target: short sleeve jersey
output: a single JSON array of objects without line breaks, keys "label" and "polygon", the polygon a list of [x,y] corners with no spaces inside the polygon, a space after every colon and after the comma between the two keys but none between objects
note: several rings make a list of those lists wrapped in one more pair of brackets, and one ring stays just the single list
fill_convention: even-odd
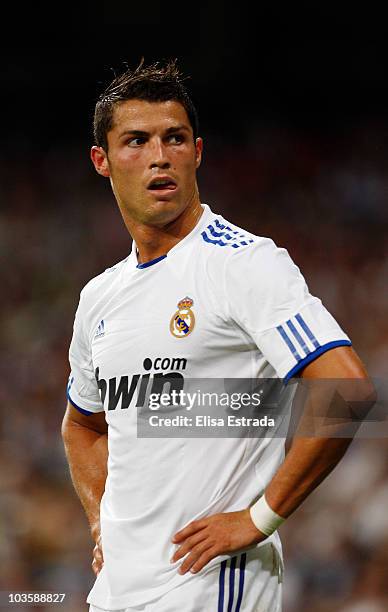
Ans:
[{"label": "short sleeve jersey", "polygon": [[[138,264],[135,243],[129,257],[89,282],[81,293],[69,354],[71,369],[68,387],[68,399],[77,409],[86,414],[105,411],[108,425],[108,476],[101,506],[101,527],[105,562],[87,601],[102,608],[115,608],[139,605],[161,595],[184,580],[193,579],[191,574],[180,576],[170,559],[175,549],[171,542],[172,535],[192,520],[220,512],[240,510],[249,506],[265,489],[284,457],[284,441],[277,439],[228,439],[138,438],[135,405],[141,386],[151,377],[177,373],[186,378],[239,378],[278,377],[286,381],[323,353],[337,346],[350,345],[350,340],[319,299],[310,294],[303,276],[284,248],[278,248],[272,240],[254,235],[232,224],[203,204],[203,214],[194,229],[165,255],[145,264]],[[218,563],[226,557],[218,557],[211,563]]]}]

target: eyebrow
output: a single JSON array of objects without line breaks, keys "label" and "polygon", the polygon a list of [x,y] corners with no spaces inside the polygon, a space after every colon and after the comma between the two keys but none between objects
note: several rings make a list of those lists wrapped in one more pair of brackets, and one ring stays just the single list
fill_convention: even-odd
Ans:
[{"label": "eyebrow", "polygon": [[[119,137],[121,138],[122,136],[127,135],[131,135],[139,137],[146,137],[150,135],[150,133],[146,131],[139,130],[133,129],[127,129],[122,132]],[[180,125],[173,126],[168,128],[165,132],[166,135],[177,132],[178,131],[185,131],[189,132],[190,131],[188,127],[187,126],[183,124],[178,124]]]}]

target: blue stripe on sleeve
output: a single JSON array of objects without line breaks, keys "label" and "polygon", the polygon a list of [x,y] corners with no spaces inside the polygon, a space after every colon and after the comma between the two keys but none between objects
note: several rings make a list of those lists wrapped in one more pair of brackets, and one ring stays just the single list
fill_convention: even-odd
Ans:
[{"label": "blue stripe on sleeve", "polygon": [[88,411],[78,406],[72,399],[69,394],[68,392],[67,394],[67,398],[74,408],[75,408],[81,413],[87,416],[93,415],[94,413],[90,411]]},{"label": "blue stripe on sleeve", "polygon": [[309,327],[304,320],[302,316],[298,313],[295,317],[308,337],[316,348],[319,348],[320,345]]},{"label": "blue stripe on sleeve", "polygon": [[282,325],[278,325],[276,329],[277,329],[279,333],[287,345],[291,352],[294,357],[298,362],[302,360],[302,358],[297,351],[294,345],[288,336],[284,329]]},{"label": "blue stripe on sleeve", "polygon": [[67,393],[69,392],[74,381],[74,377],[69,376],[68,384],[67,389]]},{"label": "blue stripe on sleeve", "polygon": [[304,340],[294,325],[291,320],[287,320],[287,325],[293,334],[294,336],[301,346],[307,356],[310,352],[311,352],[307,346]]},{"label": "blue stripe on sleeve", "polygon": [[333,348],[341,346],[351,346],[351,342],[347,340],[337,340],[324,344],[304,358],[289,371],[283,380],[286,383],[307,365],[313,361],[322,354]]}]

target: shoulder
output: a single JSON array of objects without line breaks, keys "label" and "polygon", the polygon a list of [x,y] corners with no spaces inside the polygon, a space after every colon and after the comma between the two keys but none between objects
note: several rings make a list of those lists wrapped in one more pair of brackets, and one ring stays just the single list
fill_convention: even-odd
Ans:
[{"label": "shoulder", "polygon": [[104,310],[104,308],[121,283],[123,274],[128,257],[89,280],[80,292],[80,297],[75,317],[75,328],[82,329],[84,334],[89,337],[91,328],[92,330],[98,325],[102,318],[101,314]]},{"label": "shoulder", "polygon": [[209,253],[216,252],[228,256],[230,252],[235,252],[251,245],[260,240],[260,237],[228,221],[220,215],[212,213],[208,218],[200,234],[202,244]]},{"label": "shoulder", "polygon": [[[281,319],[279,312],[296,304],[304,304],[310,299],[308,287],[302,273],[285,248],[279,247],[271,238],[254,234],[239,227],[217,216],[218,225],[214,219],[208,224],[206,234],[208,239],[211,235],[229,246],[218,245],[206,241],[205,267],[207,282],[216,298],[217,303],[224,303],[227,310],[234,318],[241,317],[243,312],[251,308],[263,315],[261,324],[264,328],[273,315]],[[227,232],[222,236],[215,236],[208,225],[219,227],[220,232]]]},{"label": "shoulder", "polygon": [[116,284],[120,283],[125,266],[129,256],[112,266],[106,269],[101,273],[89,280],[81,290],[80,301],[86,305],[91,304],[95,304],[96,300],[101,301],[104,297],[109,295]]},{"label": "shoulder", "polygon": [[256,276],[261,273],[267,278],[274,269],[278,273],[283,269],[294,265],[286,249],[278,246],[271,238],[255,234],[230,222],[219,215],[212,215],[207,224],[202,230],[201,239],[209,273],[213,268],[215,273],[220,272],[220,266],[227,272],[241,273],[253,270]]},{"label": "shoulder", "polygon": [[209,296],[213,295],[215,305],[224,304],[226,311],[230,312],[230,303],[237,304],[239,309],[248,303],[264,305],[275,302],[280,303],[291,294],[296,286],[304,285],[304,280],[299,270],[290,257],[286,249],[280,247],[269,237],[257,235],[228,221],[219,215],[212,215],[201,230],[201,248],[203,267],[203,274],[202,278],[206,283],[209,290]]}]

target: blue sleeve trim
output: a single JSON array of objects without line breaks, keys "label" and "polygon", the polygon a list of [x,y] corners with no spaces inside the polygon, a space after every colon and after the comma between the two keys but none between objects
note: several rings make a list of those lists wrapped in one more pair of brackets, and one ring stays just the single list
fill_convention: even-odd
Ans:
[{"label": "blue sleeve trim", "polygon": [[87,416],[93,415],[94,413],[81,408],[73,401],[68,392],[67,394],[67,398],[74,408],[75,408],[81,413]]},{"label": "blue sleeve trim", "polygon": [[341,346],[351,346],[351,342],[347,340],[339,340],[327,343],[321,346],[297,363],[287,374],[284,378],[284,383],[286,383],[307,365],[313,361],[322,354],[333,348]]}]

